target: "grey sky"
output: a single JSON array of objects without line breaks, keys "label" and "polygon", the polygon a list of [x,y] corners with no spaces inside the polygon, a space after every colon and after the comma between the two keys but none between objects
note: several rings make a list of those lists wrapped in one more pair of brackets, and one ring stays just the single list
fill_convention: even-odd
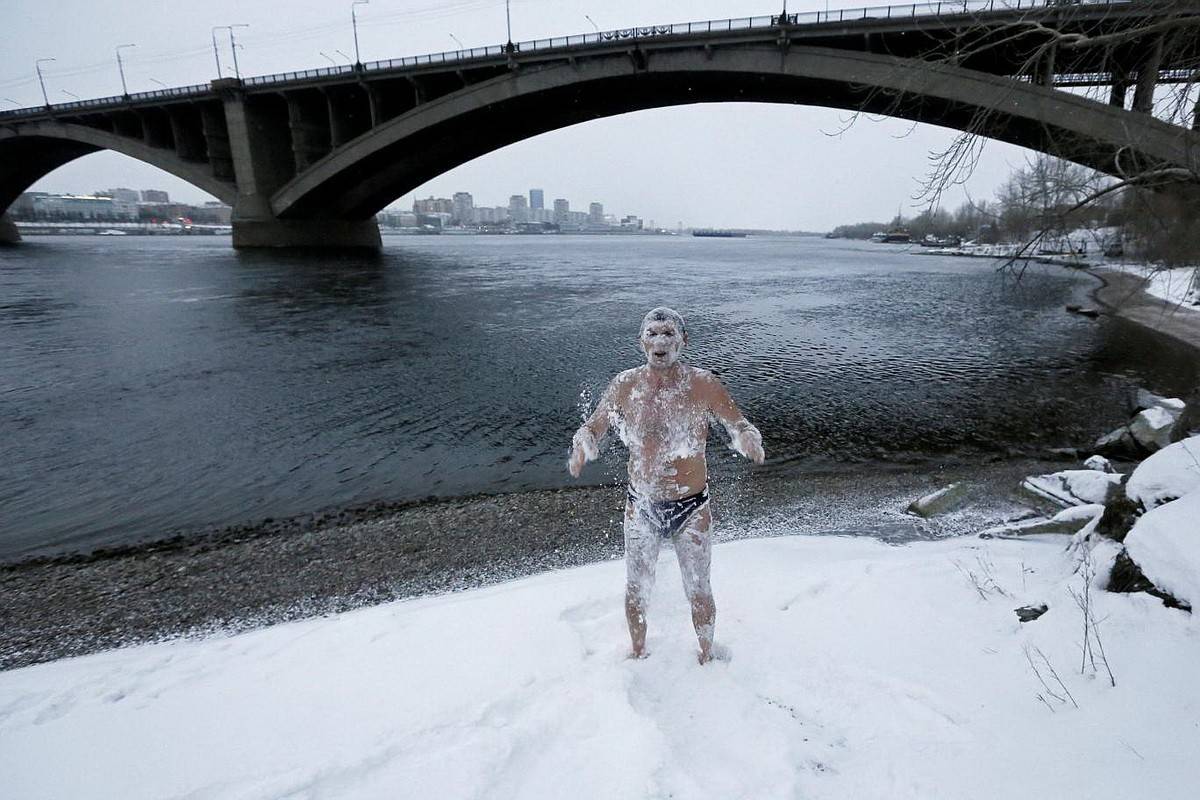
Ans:
[{"label": "grey sky", "polygon": [[[890,119],[861,119],[842,134],[846,113],[814,107],[750,104],[713,104],[646,111],[595,121],[542,135],[479,158],[429,182],[414,194],[448,196],[456,191],[472,191],[477,205],[505,205],[509,195],[543,187],[547,202],[565,196],[579,210],[598,200],[609,212],[634,213],[663,225],[753,226],[823,230],[844,222],[892,217],[902,202],[908,214],[916,207],[910,199],[928,166],[928,154],[950,142],[952,131]],[[210,27],[235,23],[251,24],[239,33],[238,59],[243,76],[329,64],[321,52],[340,60],[336,50],[354,56],[349,0],[226,0],[145,2],[77,0],[4,0],[0,21],[0,107],[41,105],[41,93],[33,68],[35,58],[55,57],[44,69],[50,102],[120,94],[120,82],[114,52],[116,45],[137,44],[122,52],[130,92],[207,82],[216,74]],[[357,7],[363,61],[458,48],[452,35],[469,47],[505,41],[504,0],[373,0]],[[516,41],[592,30],[588,15],[602,28],[778,13],[778,0],[645,0],[512,0],[513,37]],[[203,192],[158,170],[113,153],[99,153],[68,164],[35,185],[43,191],[88,191],[118,186],[167,189],[182,200],[210,199]],[[966,190],[976,197],[988,196],[1027,152],[991,141]],[[789,12],[824,9],[824,0],[788,3]],[[218,32],[222,66],[231,68],[227,33]],[[943,202],[955,206],[965,195],[957,188]],[[830,0],[830,9],[872,4]],[[410,205],[411,194],[396,203]]]}]

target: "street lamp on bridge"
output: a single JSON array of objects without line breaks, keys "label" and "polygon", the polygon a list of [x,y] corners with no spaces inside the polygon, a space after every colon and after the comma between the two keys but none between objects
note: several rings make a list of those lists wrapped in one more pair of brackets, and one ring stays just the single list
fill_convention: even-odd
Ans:
[{"label": "street lamp on bridge", "polygon": [[461,51],[466,49],[465,46],[459,38],[453,33],[447,34],[455,41]]},{"label": "street lamp on bridge", "polygon": [[127,89],[126,81],[120,52],[122,49],[136,47],[136,44],[123,44],[115,48],[117,62],[122,85],[122,96],[127,97],[129,96]]},{"label": "street lamp on bridge", "polygon": [[36,70],[43,95],[45,107],[49,108],[50,105],[47,94],[43,76],[40,67],[41,63],[56,61],[56,58],[50,57],[48,58],[37,59],[35,62],[35,70]]},{"label": "street lamp on bridge", "polygon": [[505,48],[506,52],[511,54],[516,50],[512,41],[511,28],[510,0],[505,0],[506,12],[507,42]]},{"label": "street lamp on bridge", "polygon": [[80,96],[77,95],[69,91],[62,88],[61,92],[67,95],[77,101],[81,100]]},{"label": "street lamp on bridge", "polygon": [[588,14],[584,14],[585,19],[592,25],[597,33],[601,33],[601,29],[599,27],[594,21]]},{"label": "street lamp on bridge", "polygon": [[362,69],[357,31],[356,6],[369,4],[369,0],[353,0],[351,5],[352,19],[352,24],[355,48],[355,69],[360,70]]},{"label": "street lamp on bridge", "polygon": [[214,56],[216,63],[218,78],[223,78],[223,73],[219,58],[219,52],[216,40],[215,32],[218,30],[227,30],[229,33],[231,52],[234,65],[235,77],[240,80],[240,71],[238,64],[236,51],[238,46],[235,41],[234,32],[234,28],[249,28],[250,24],[232,24],[234,25],[213,26],[212,31],[212,40]]}]

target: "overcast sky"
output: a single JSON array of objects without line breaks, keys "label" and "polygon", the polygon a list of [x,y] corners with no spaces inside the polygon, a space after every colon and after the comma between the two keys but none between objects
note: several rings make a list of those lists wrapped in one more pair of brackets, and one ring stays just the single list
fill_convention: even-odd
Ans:
[{"label": "overcast sky", "polygon": [[[757,104],[710,104],[636,112],[554,131],[483,156],[427,183],[413,194],[447,196],[456,191],[471,191],[477,205],[506,205],[509,195],[544,188],[547,204],[561,196],[583,211],[592,200],[604,203],[607,212],[637,214],[660,225],[731,226],[824,230],[845,222],[890,219],[902,204],[906,214],[915,213],[914,193],[927,170],[929,153],[947,145],[954,132],[890,119],[861,119],[844,131],[845,112],[813,107]],[[114,52],[117,45],[136,44],[122,51],[129,92],[206,82],[216,75],[211,26],[248,23],[238,34],[238,59],[243,76],[328,65],[325,55],[344,62],[354,51],[349,0],[162,0],[155,2],[76,0],[1,0],[0,5],[0,107],[41,105],[42,99],[33,64],[37,58],[56,58],[42,67],[51,103],[120,94],[120,81]],[[505,41],[504,0],[372,0],[357,7],[362,61],[456,49],[455,36],[468,47]],[[589,15],[602,30],[632,25],[772,14],[783,4],[777,0],[512,0],[513,41],[592,31]],[[78,159],[47,176],[33,188],[45,191],[89,191],[119,186],[168,189],[174,198],[196,202],[210,197],[180,180],[123,156],[107,152]],[[1022,164],[1028,151],[991,141],[965,191],[976,197],[988,197],[1013,167]],[[218,32],[222,67],[231,68],[228,33]],[[824,0],[788,3],[789,12],[825,9]],[[964,198],[964,189],[955,189],[942,202],[953,207]],[[830,0],[830,9],[871,4]],[[396,201],[410,206],[412,194]]]}]

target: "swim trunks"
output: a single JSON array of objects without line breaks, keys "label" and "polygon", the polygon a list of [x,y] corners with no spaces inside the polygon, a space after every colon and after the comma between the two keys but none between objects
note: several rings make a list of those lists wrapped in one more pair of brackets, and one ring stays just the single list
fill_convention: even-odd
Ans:
[{"label": "swim trunks", "polygon": [[701,492],[687,497],[673,500],[654,501],[639,497],[631,488],[627,489],[627,497],[643,520],[664,539],[670,539],[705,505],[709,502],[709,494],[707,484]]}]

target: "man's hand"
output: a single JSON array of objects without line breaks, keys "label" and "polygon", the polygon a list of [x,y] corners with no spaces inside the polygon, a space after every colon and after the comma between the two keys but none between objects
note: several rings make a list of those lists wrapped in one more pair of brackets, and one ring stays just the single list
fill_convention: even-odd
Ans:
[{"label": "man's hand", "polygon": [[573,437],[571,450],[568,461],[568,470],[572,477],[578,478],[585,463],[598,457],[598,446],[594,435],[586,425],[576,431]]},{"label": "man's hand", "polygon": [[764,463],[765,457],[761,434],[755,426],[744,420],[737,425],[731,444],[735,450],[756,464],[760,465]]}]

